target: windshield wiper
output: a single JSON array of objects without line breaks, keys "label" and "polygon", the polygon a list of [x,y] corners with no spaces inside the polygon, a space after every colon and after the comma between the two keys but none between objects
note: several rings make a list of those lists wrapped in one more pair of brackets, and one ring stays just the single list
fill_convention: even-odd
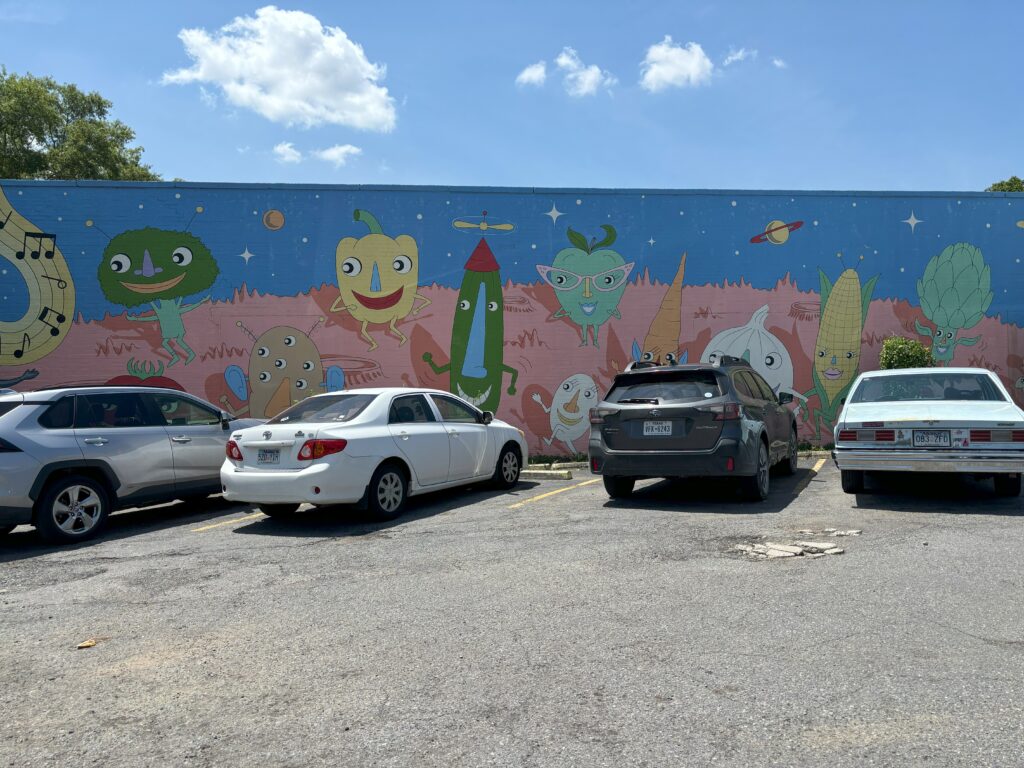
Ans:
[{"label": "windshield wiper", "polygon": [[658,398],[631,398],[618,401],[621,404],[647,404],[656,405],[660,402]]}]

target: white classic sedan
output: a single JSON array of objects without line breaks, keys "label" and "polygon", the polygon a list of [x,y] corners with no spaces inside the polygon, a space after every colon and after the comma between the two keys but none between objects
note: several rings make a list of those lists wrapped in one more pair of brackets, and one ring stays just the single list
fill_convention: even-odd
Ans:
[{"label": "white classic sedan", "polygon": [[966,473],[993,477],[996,493],[1005,496],[1019,496],[1024,465],[1024,412],[1014,402],[997,376],[984,368],[914,368],[861,373],[854,382],[835,428],[833,457],[841,473],[842,489],[849,494],[863,492],[865,471],[906,471]]},{"label": "white classic sedan", "polygon": [[287,409],[262,426],[234,432],[226,446],[226,459],[220,472],[224,495],[228,500],[254,503],[269,516],[290,515],[304,502],[319,506],[354,503],[365,505],[378,519],[392,519],[400,515],[408,496],[488,480],[505,489],[515,486],[529,454],[523,432],[449,393],[429,389],[383,388],[349,390],[312,396]]}]

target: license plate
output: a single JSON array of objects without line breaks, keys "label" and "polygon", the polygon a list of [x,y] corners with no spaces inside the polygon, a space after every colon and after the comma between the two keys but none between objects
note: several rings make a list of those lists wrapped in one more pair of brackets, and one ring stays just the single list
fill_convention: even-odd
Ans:
[{"label": "license plate", "polygon": [[672,421],[645,421],[643,425],[643,436],[672,436]]},{"label": "license plate", "polygon": [[280,464],[280,449],[258,449],[257,464]]},{"label": "license plate", "polygon": [[914,447],[951,447],[950,430],[913,430],[913,443]]}]

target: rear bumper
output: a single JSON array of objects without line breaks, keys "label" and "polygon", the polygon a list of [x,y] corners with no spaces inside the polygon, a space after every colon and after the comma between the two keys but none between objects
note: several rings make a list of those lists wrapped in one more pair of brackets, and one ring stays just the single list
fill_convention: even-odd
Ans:
[{"label": "rear bumper", "polygon": [[347,457],[344,462],[315,462],[310,466],[296,471],[239,469],[229,461],[225,461],[220,475],[224,498],[230,501],[274,504],[306,503],[317,504],[339,504],[356,503],[363,497],[371,475],[379,460],[371,458],[362,459]]},{"label": "rear bumper", "polygon": [[1002,451],[982,452],[975,454],[962,451],[923,451],[835,449],[832,453],[833,460],[840,470],[961,473],[1024,473],[1024,451]]},{"label": "rear bumper", "polygon": [[[756,454],[743,450],[741,444],[736,439],[721,439],[714,449],[706,451],[677,451],[673,452],[629,451],[614,451],[606,449],[599,441],[592,441],[589,452],[591,474],[604,475],[642,478],[646,477],[657,478],[734,476],[755,474]],[[727,469],[727,462],[732,457],[734,465],[732,472]],[[594,470],[596,460],[598,469]]]}]

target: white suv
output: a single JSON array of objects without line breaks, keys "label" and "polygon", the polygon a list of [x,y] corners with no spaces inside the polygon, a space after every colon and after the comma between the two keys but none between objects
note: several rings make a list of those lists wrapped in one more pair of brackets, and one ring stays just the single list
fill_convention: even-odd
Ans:
[{"label": "white suv", "polygon": [[230,430],[258,424],[259,420],[236,420],[209,403],[174,389],[147,387],[101,386],[62,388],[23,393],[0,394],[0,534],[7,533],[19,524],[32,524],[48,539],[67,542],[84,540],[98,533],[114,509],[203,497],[220,491],[219,472]]}]

